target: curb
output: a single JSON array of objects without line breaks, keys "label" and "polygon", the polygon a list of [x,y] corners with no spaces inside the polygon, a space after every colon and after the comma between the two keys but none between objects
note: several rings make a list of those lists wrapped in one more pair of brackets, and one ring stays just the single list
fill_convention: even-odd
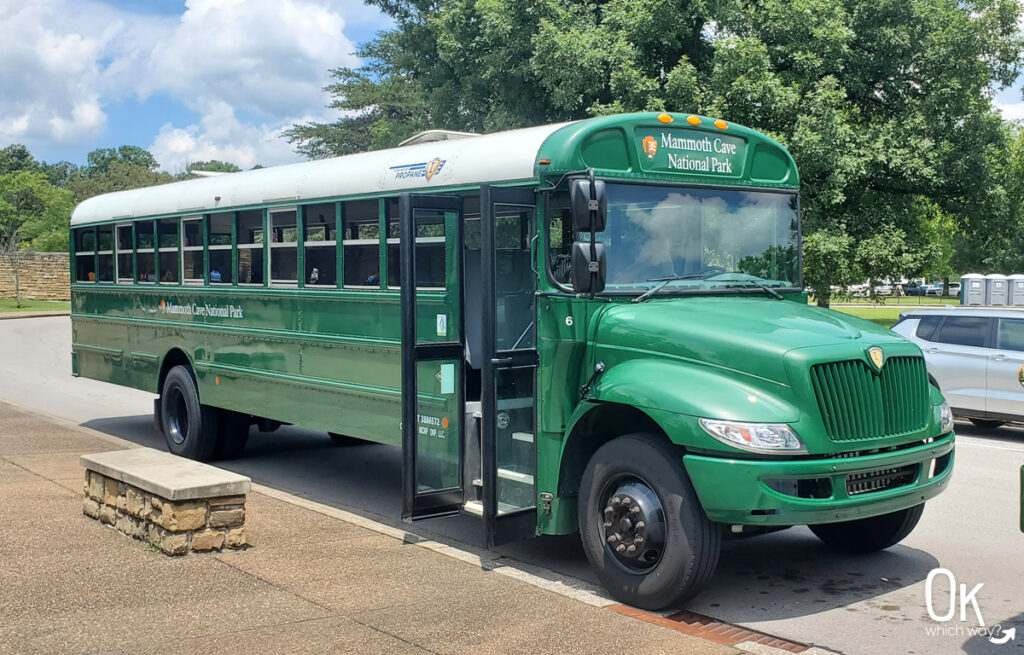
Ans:
[{"label": "curb", "polygon": [[21,312],[17,311],[5,312],[0,313],[0,320],[5,320],[42,317],[65,316],[70,316],[70,310],[59,310],[55,311],[29,311]]}]

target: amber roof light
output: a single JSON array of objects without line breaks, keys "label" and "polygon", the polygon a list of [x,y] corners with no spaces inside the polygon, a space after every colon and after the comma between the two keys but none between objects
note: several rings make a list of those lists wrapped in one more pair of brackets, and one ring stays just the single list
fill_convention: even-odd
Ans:
[{"label": "amber roof light", "polygon": [[726,122],[720,119],[718,119],[714,121],[714,126],[717,128],[721,130],[725,130],[728,126]]},{"label": "amber roof light", "polygon": [[693,115],[689,115],[686,120],[689,124],[695,126],[700,125],[701,121],[700,117]]},{"label": "amber roof light", "polygon": [[665,113],[661,113],[657,118],[660,122],[664,124],[668,124],[672,122],[674,118],[670,115]]}]

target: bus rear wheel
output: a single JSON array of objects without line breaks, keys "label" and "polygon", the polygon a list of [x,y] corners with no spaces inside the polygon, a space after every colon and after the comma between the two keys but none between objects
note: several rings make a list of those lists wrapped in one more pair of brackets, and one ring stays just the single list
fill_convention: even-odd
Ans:
[{"label": "bus rear wheel", "polygon": [[721,538],[719,527],[707,518],[682,463],[681,455],[662,438],[649,434],[631,434],[614,439],[598,449],[589,462],[582,476],[579,499],[579,526],[584,550],[596,575],[613,596],[622,602],[645,609],[660,609],[694,596],[708,583],[717,565]]},{"label": "bus rear wheel", "polygon": [[815,535],[830,547],[846,552],[863,554],[875,552],[888,548],[898,543],[910,534],[919,521],[924,509],[924,502],[914,507],[878,516],[848,521],[808,526]]},{"label": "bus rear wheel", "polygon": [[185,366],[176,366],[167,373],[160,398],[163,433],[169,450],[174,454],[196,460],[204,461],[211,458],[217,445],[219,413],[217,409],[200,404],[197,386],[190,371]]}]

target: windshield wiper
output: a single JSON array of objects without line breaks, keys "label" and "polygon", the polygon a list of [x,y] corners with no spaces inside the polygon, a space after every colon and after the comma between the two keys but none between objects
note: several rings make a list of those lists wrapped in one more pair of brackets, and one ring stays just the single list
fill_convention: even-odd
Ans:
[{"label": "windshield wiper", "polygon": [[631,301],[633,303],[640,303],[657,293],[671,282],[679,280],[692,279],[697,279],[707,277],[709,273],[699,273],[695,274],[680,275],[652,278],[647,279],[648,282],[661,282],[661,284],[653,287]]},{"label": "windshield wiper", "polygon": [[743,279],[741,280],[735,280],[735,282],[740,282],[753,285],[764,291],[769,295],[778,300],[784,300],[784,297],[773,288],[751,279]]}]

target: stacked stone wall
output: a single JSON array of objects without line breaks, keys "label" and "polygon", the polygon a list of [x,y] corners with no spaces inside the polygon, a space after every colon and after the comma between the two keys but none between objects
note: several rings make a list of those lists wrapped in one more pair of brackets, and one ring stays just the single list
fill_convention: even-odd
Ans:
[{"label": "stacked stone wall", "polygon": [[90,470],[85,471],[83,513],[129,536],[147,542],[168,555],[184,555],[191,552],[233,550],[247,547],[244,524],[246,499],[244,495],[182,501],[171,501]]},{"label": "stacked stone wall", "polygon": [[[69,254],[64,252],[24,253],[20,268],[20,294],[22,299],[38,300],[69,301],[70,294]],[[13,273],[9,263],[0,257],[0,298],[15,298],[15,286]]]}]

